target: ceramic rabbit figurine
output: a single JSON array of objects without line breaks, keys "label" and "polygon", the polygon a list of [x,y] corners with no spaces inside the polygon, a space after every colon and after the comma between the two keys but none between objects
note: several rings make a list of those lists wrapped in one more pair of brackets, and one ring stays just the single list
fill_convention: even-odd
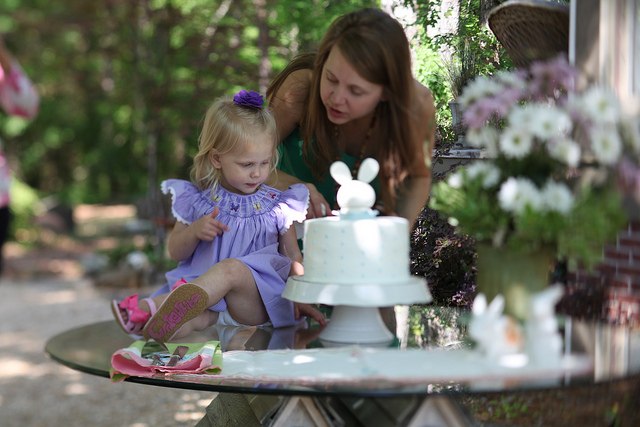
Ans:
[{"label": "ceramic rabbit figurine", "polygon": [[538,366],[553,367],[559,367],[562,357],[563,342],[558,330],[558,326],[555,314],[555,306],[562,297],[564,293],[564,289],[561,284],[553,285],[538,293],[532,296],[530,303],[529,316],[526,326],[526,341],[527,353],[529,357],[529,362]]},{"label": "ceramic rabbit figurine", "polygon": [[475,299],[472,308],[472,316],[469,328],[469,335],[474,340],[477,345],[478,351],[487,358],[493,360],[505,355],[519,353],[523,350],[524,344],[524,336],[522,328],[518,322],[512,318],[503,314],[505,302],[503,295],[497,295],[488,306],[486,297],[483,293],[479,293]]},{"label": "ceramic rabbit figurine", "polygon": [[374,158],[368,158],[363,160],[358,171],[357,180],[353,180],[351,172],[346,164],[340,161],[336,161],[331,165],[330,170],[331,175],[336,182],[340,185],[337,195],[337,202],[341,209],[341,213],[362,213],[370,211],[374,205],[376,200],[376,195],[374,189],[369,183],[375,178],[379,171],[379,164]]}]

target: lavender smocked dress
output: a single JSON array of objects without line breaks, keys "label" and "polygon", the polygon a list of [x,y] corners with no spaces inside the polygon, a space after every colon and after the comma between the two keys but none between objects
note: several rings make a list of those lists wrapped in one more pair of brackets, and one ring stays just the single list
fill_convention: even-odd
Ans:
[{"label": "lavender smocked dress", "polygon": [[[270,319],[275,328],[296,324],[292,302],[281,297],[290,271],[291,260],[279,253],[279,234],[283,234],[295,221],[305,220],[309,196],[308,190],[304,184],[294,184],[283,192],[263,184],[254,194],[242,195],[230,192],[220,186],[212,195],[211,189],[199,190],[192,182],[172,179],[162,182],[161,189],[165,194],[172,193],[172,212],[177,220],[188,225],[204,216],[213,212],[215,206],[219,206],[219,215],[215,218],[230,228],[211,242],[201,241],[190,258],[179,263],[178,267],[166,274],[167,283],[152,296],[169,292],[176,282],[182,279],[188,282],[206,272],[212,265],[226,258],[235,258],[245,263],[252,273]],[[210,309],[216,311],[224,311],[227,307],[224,297]]]}]

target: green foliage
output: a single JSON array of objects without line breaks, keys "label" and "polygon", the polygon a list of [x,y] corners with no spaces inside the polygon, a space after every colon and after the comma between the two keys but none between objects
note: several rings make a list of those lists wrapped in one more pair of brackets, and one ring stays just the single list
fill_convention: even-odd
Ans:
[{"label": "green foliage", "polygon": [[42,207],[39,202],[40,198],[36,191],[17,179],[13,179],[10,191],[11,201],[10,209],[13,216],[11,223],[11,227],[12,235],[16,230],[23,229],[31,229],[31,218],[35,215],[41,213]]},{"label": "green foliage", "polygon": [[480,0],[464,1],[459,2],[459,17],[455,32],[436,34],[430,37],[426,30],[436,27],[444,19],[449,18],[454,14],[454,9],[442,10],[441,2],[432,0],[403,0],[403,6],[413,8],[417,15],[416,22],[419,28],[417,36],[419,40],[416,58],[417,66],[415,72],[418,80],[430,88],[434,96],[440,141],[455,140],[455,131],[451,127],[451,114],[448,103],[459,96],[463,87],[477,75],[491,75],[502,69],[509,69],[513,67],[504,50],[487,27],[480,23]]},{"label": "green foliage", "polygon": [[377,6],[380,2],[347,0],[323,2],[297,0],[267,1],[262,11],[253,1],[153,0],[90,3],[83,0],[3,0],[0,27],[6,43],[39,90],[42,102],[38,117],[30,122],[0,114],[0,136],[11,158],[18,159],[13,169],[23,181],[44,195],[55,194],[64,204],[130,202],[157,189],[159,180],[171,177],[187,178],[192,156],[196,152],[199,127],[206,108],[215,97],[233,93],[239,88],[264,91],[266,86],[294,55],[313,49],[334,17],[365,6]]},{"label": "green foliage", "polygon": [[475,240],[468,235],[460,234],[435,210],[425,207],[418,218],[411,239],[411,274],[422,276],[426,278],[433,298],[441,305],[450,306],[469,307],[475,295],[475,252],[474,248]]}]

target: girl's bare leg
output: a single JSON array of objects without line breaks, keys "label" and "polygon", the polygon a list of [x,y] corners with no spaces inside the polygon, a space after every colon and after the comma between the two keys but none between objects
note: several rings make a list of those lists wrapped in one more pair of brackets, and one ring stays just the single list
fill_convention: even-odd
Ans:
[{"label": "girl's bare leg", "polygon": [[206,273],[190,282],[197,285],[206,291],[209,297],[210,307],[225,297],[230,315],[238,322],[247,325],[257,325],[267,322],[269,318],[252,274],[249,268],[241,261],[230,258],[221,261],[210,268]]},{"label": "girl's bare leg", "polygon": [[211,326],[217,322],[219,314],[218,312],[211,311],[206,309],[204,312],[194,319],[184,324],[176,334],[172,338],[172,340],[182,338],[189,335],[194,331],[201,331]]},{"label": "girl's bare leg", "polygon": [[[268,321],[268,316],[250,269],[242,262],[235,259],[225,259],[213,266],[201,276],[189,282],[201,287],[207,294],[209,299],[209,307],[213,306],[224,297],[230,314],[237,322],[248,325],[258,325]],[[156,307],[160,307],[169,294],[167,293],[152,298]],[[140,300],[138,305],[141,310],[151,312],[150,308],[146,301]],[[191,323],[199,318],[187,322]]]}]

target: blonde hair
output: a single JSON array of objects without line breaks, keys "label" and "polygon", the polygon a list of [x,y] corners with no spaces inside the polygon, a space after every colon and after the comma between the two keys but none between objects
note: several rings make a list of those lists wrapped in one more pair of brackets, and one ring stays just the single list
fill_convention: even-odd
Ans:
[{"label": "blonde hair", "polygon": [[[381,10],[366,8],[339,17],[330,26],[320,43],[316,54],[308,54],[297,57],[278,75],[267,91],[267,99],[274,95],[287,77],[293,72],[300,69],[312,69],[308,107],[302,114],[300,125],[305,163],[310,166],[315,178],[321,180],[338,154],[337,142],[334,138],[334,126],[328,119],[320,94],[320,83],[324,65],[332,49],[336,46],[362,78],[383,86],[386,102],[380,102],[377,107],[379,131],[385,142],[375,155],[380,164],[381,190],[386,210],[394,211],[396,192],[409,174],[413,149],[410,142],[414,140],[416,130],[412,120],[412,95],[413,81],[409,43],[402,27],[396,20]],[[314,135],[316,143],[312,143]]]},{"label": "blonde hair", "polygon": [[257,134],[272,133],[273,155],[270,167],[273,172],[278,161],[278,154],[277,149],[278,137],[275,119],[267,107],[259,108],[239,105],[234,102],[232,97],[222,97],[215,100],[210,106],[205,115],[201,132],[199,138],[198,152],[194,157],[193,165],[191,169],[191,178],[193,182],[199,189],[204,190],[210,188],[213,192],[218,187],[222,172],[214,167],[210,158],[215,154],[223,155],[231,151],[239,144],[251,144]]}]

